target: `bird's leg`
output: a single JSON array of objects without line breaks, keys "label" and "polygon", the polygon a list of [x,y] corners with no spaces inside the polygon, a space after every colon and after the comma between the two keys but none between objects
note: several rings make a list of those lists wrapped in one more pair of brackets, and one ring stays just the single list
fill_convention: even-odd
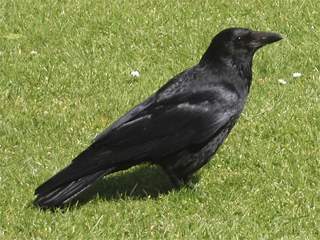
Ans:
[{"label": "bird's leg", "polygon": [[179,189],[180,189],[185,186],[191,189],[194,189],[196,186],[197,185],[193,183],[190,179],[189,174],[188,176],[180,177],[179,177],[175,175],[170,174],[169,176],[174,186],[174,188]]},{"label": "bird's leg", "polygon": [[175,176],[170,176],[170,178],[173,184],[175,189],[179,189],[183,187],[184,183],[183,180],[182,180]]}]

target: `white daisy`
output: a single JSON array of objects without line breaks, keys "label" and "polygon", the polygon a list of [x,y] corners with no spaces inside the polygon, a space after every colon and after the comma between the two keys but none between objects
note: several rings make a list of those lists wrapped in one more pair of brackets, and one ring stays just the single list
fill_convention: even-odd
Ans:
[{"label": "white daisy", "polygon": [[131,75],[135,77],[139,77],[140,75],[138,71],[133,71],[132,70]]},{"label": "white daisy", "polygon": [[287,82],[282,79],[278,79],[278,82],[282,84],[287,84]]},{"label": "white daisy", "polygon": [[293,77],[300,77],[302,74],[298,72],[294,73],[293,72]]}]

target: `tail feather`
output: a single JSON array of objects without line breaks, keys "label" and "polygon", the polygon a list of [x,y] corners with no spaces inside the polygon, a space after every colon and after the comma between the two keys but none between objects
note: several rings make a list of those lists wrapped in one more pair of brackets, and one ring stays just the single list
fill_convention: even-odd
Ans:
[{"label": "tail feather", "polygon": [[103,147],[91,147],[81,153],[73,160],[71,164],[63,169],[38,187],[35,191],[35,195],[38,195],[34,203],[34,205],[44,208],[50,208],[61,207],[74,198],[83,191],[91,186],[100,179],[109,174],[118,171],[127,169],[144,161],[144,158],[128,159],[128,156],[133,156],[125,151],[114,152]]},{"label": "tail feather", "polygon": [[37,191],[38,196],[34,202],[34,205],[39,206],[43,208],[50,208],[61,207],[68,202],[74,198],[82,192],[91,186],[106,175],[114,172],[115,168],[116,167],[105,169],[90,175],[85,176],[73,181],[59,186],[53,189],[49,185],[47,189],[41,189],[41,191]]}]

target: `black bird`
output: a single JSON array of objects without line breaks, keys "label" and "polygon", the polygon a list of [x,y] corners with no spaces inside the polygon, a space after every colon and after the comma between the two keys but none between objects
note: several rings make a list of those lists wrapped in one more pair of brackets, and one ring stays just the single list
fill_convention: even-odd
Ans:
[{"label": "black bird", "polygon": [[213,38],[211,43],[198,64],[184,71],[173,78],[146,100],[131,110],[115,122],[97,137],[91,146],[76,157],[72,163],[36,189],[35,193],[37,197],[34,204],[43,208],[50,208],[61,207],[100,179],[109,174],[146,162],[160,165],[168,175],[175,187],[179,188],[184,184],[190,184],[189,180],[190,176],[210,160],[228,135],[240,116],[245,104],[250,88],[252,77],[252,59],[256,50],[263,46],[282,39],[281,35],[274,33],[262,32],[241,28],[231,28],[222,31]]}]

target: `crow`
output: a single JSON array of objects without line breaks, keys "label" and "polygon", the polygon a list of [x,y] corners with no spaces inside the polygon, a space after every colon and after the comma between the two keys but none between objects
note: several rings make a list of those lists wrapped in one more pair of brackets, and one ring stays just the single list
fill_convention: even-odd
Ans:
[{"label": "crow", "polygon": [[190,176],[208,162],[214,155],[226,138],[242,113],[249,91],[252,79],[252,60],[256,50],[266,45],[282,39],[281,34],[257,31],[244,28],[230,28],[222,31],[215,36],[198,64],[182,72],[174,77],[147,99],[120,118],[95,138],[94,142],[74,159],[71,164],[38,187],[35,191],[36,199],[33,204],[44,209],[62,207],[67,203],[106,175],[129,168],[136,165],[147,162],[160,165],[170,178],[174,187],[179,188],[184,185],[194,186],[190,181]]}]

